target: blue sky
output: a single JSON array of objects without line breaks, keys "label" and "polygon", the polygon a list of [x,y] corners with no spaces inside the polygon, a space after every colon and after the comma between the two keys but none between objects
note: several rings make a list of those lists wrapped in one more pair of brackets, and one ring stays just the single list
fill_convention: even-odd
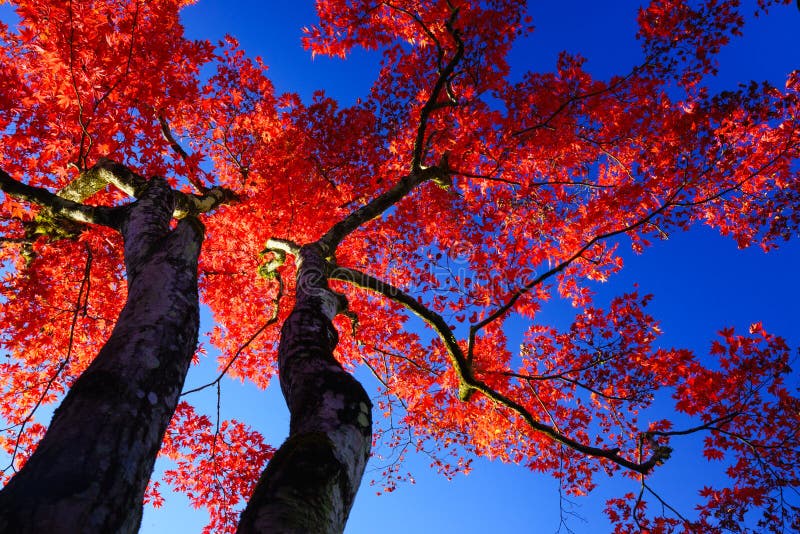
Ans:
[{"label": "blue sky", "polygon": [[[657,243],[643,255],[626,257],[626,268],[598,290],[601,303],[638,285],[642,292],[656,295],[648,311],[662,322],[662,344],[685,346],[704,353],[716,331],[727,325],[745,329],[750,323],[762,320],[768,331],[785,336],[793,347],[800,347],[800,332],[795,324],[800,293],[797,271],[800,260],[800,248],[796,241],[766,255],[757,249],[738,250],[735,244],[706,229],[700,229]],[[462,534],[555,532],[559,524],[558,484],[552,479],[513,465],[478,460],[472,473],[449,482],[427,468],[426,458],[412,456],[407,464],[417,483],[404,485],[392,494],[376,497],[376,488],[369,487],[370,465],[346,530],[347,534],[455,532]],[[201,0],[183,11],[188,36],[216,41],[226,33],[236,36],[247,53],[264,57],[277,92],[292,91],[306,98],[316,89],[323,89],[346,104],[367,93],[377,71],[378,55],[357,51],[346,61],[318,57],[313,60],[300,46],[301,27],[314,23],[313,2]],[[588,57],[588,69],[599,77],[626,71],[638,58],[638,47],[634,41],[636,2],[530,2],[536,32],[513,50],[512,62],[515,75],[527,70],[552,69],[558,52],[565,49]],[[720,75],[713,85],[728,88],[740,81],[767,79],[780,86],[789,70],[800,67],[796,38],[800,22],[800,12],[793,6],[781,8],[747,28],[745,37],[727,48],[720,58]],[[288,415],[276,387],[265,393],[227,380],[223,387],[223,416],[242,418],[262,430],[276,447],[288,433]],[[693,493],[708,477],[719,476],[718,469],[703,462],[692,445],[680,449],[652,482],[685,513],[691,514]],[[191,510],[184,498],[174,495],[161,510],[146,509],[141,532],[146,534],[198,532],[205,523],[204,513]],[[577,533],[607,531],[607,521],[601,512],[605,498],[633,490],[633,486],[599,479],[600,487],[590,497],[578,500],[572,510],[586,519],[568,518],[568,526]],[[572,312],[568,304],[554,303],[543,312],[555,323],[566,324]],[[215,370],[202,367],[191,370],[186,389],[205,383]],[[195,395],[194,401],[213,406],[214,396],[211,391]],[[367,374],[359,373],[369,392],[375,392],[375,385]],[[2,5],[0,16],[8,15],[8,5]]]}]

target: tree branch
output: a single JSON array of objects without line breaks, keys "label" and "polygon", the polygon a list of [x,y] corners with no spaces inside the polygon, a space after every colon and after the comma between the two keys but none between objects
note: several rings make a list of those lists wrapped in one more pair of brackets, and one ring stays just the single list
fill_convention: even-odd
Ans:
[{"label": "tree branch", "polygon": [[14,179],[0,168],[0,189],[10,196],[36,204],[49,210],[55,215],[63,217],[76,222],[102,225],[118,229],[118,223],[114,215],[118,208],[99,206],[89,206],[63,198],[45,189],[25,184]]},{"label": "tree branch", "polygon": [[497,374],[503,376],[520,379],[529,382],[544,382],[552,380],[565,382],[584,389],[597,396],[608,400],[617,401],[631,401],[635,399],[635,395],[623,397],[605,394],[595,388],[576,379],[570,378],[564,375],[569,372],[577,370],[570,370],[560,374],[548,375],[540,375],[536,376],[504,371],[488,371],[487,374]]},{"label": "tree branch", "polygon": [[[467,403],[473,392],[477,390],[494,403],[505,407],[518,415],[535,431],[546,435],[555,441],[584,454],[608,460],[623,467],[645,475],[671,455],[670,447],[655,447],[651,456],[645,462],[633,462],[621,456],[618,448],[607,449],[585,445],[561,433],[553,427],[537,421],[527,408],[475,378],[470,364],[447,323],[440,315],[430,310],[411,296],[394,286],[357,270],[327,263],[327,278],[342,281],[378,294],[403,306],[426,322],[436,333],[445,346],[452,366],[459,381],[459,399]],[[291,241],[279,239],[269,239],[265,250],[276,252],[282,256],[299,253],[299,246]]]},{"label": "tree branch", "polygon": [[17,472],[15,465],[20,446],[20,441],[27,425],[33,418],[39,408],[43,403],[54,383],[71,362],[74,345],[76,328],[79,316],[82,311],[85,317],[87,311],[90,286],[91,269],[93,257],[91,249],[88,244],[84,244],[87,256],[83,277],[80,284],[75,305],[71,311],[72,317],[69,333],[66,354],[56,367],[55,371],[46,382],[34,405],[20,422],[8,428],[9,429],[19,426],[10,460],[9,466],[13,472]]},{"label": "tree branch", "polygon": [[470,326],[467,353],[468,360],[471,362],[477,333],[486,326],[511,310],[519,298],[546,280],[563,271],[594,245],[599,242],[612,237],[623,234],[648,223],[659,214],[674,205],[674,199],[682,189],[681,187],[671,194],[662,205],[637,221],[624,227],[596,235],[575,252],[560,263],[511,293],[504,304],[500,306],[482,320]]},{"label": "tree branch", "polygon": [[[134,172],[126,166],[102,157],[93,167],[82,173],[78,180],[85,181],[93,186],[95,193],[107,184],[111,184],[128,195],[137,198],[147,186],[148,180]],[[173,190],[176,205],[173,217],[178,219],[211,211],[220,204],[235,199],[235,195],[232,191],[219,187],[208,189],[201,195],[195,195]]]},{"label": "tree branch", "polygon": [[439,166],[433,166],[416,171],[404,176],[391,188],[354,211],[331,227],[317,242],[327,256],[332,256],[339,244],[350,234],[366,222],[380,215],[402,199],[416,186],[429,180],[444,180],[449,171]]},{"label": "tree branch", "polygon": [[244,350],[269,326],[277,322],[280,308],[280,302],[282,298],[284,285],[281,278],[277,276],[278,288],[277,293],[273,301],[273,308],[271,316],[239,347],[213,381],[183,392],[179,395],[182,397],[192,393],[198,392],[207,388],[216,385],[218,389],[220,382]]},{"label": "tree branch", "polygon": [[109,184],[113,185],[121,191],[132,197],[138,197],[147,185],[147,180],[124,165],[107,158],[100,158],[92,167],[81,172],[78,178],[65,187],[61,192],[69,192],[76,195],[81,195],[75,201],[83,202]]},{"label": "tree branch", "polygon": [[561,433],[557,429],[537,421],[527,408],[474,377],[471,367],[451,330],[442,317],[421,304],[415,299],[394,286],[359,271],[341,266],[331,266],[329,278],[346,282],[376,293],[404,306],[431,326],[445,345],[452,365],[459,380],[459,398],[467,403],[473,391],[479,391],[491,401],[505,407],[518,415],[535,431],[546,435],[556,441],[584,454],[608,460],[628,469],[645,475],[669,457],[671,450],[667,447],[658,447],[645,462],[633,462],[621,456],[618,448],[607,449],[585,445]]},{"label": "tree branch", "polygon": [[[37,204],[50,210],[54,214],[81,223],[99,224],[116,228],[112,214],[119,208],[100,206],[88,206],[81,203],[86,200],[110,184],[130,196],[137,198],[148,185],[148,180],[133,171],[126,166],[106,158],[101,158],[94,166],[80,173],[78,177],[62,189],[56,195],[45,189],[25,184],[16,180],[0,169],[0,189],[12,196]],[[177,219],[209,212],[221,204],[232,201],[237,198],[234,192],[224,188],[216,187],[208,190],[202,195],[193,195],[173,190],[175,205],[173,217]]]},{"label": "tree branch", "polygon": [[572,105],[577,102],[615,91],[642,71],[653,61],[653,57],[647,57],[643,63],[634,67],[628,74],[601,89],[573,95],[563,102],[546,118],[531,126],[520,129],[511,133],[511,137],[518,137],[541,128],[555,129],[549,124],[560,114]]},{"label": "tree branch", "polygon": [[174,152],[179,155],[186,165],[188,173],[187,177],[192,186],[200,193],[204,194],[208,193],[208,189],[203,184],[197,177],[197,169],[189,162],[189,155],[177,141],[174,136],[165,117],[160,113],[158,113],[158,119],[163,137],[167,141]]},{"label": "tree branch", "polygon": [[419,123],[413,147],[411,168],[412,173],[417,172],[423,168],[424,150],[427,124],[432,112],[439,108],[441,91],[447,88],[451,77],[456,67],[463,58],[465,50],[464,44],[458,32],[453,26],[459,12],[458,8],[453,8],[450,16],[444,24],[456,43],[456,52],[444,68],[440,72],[429,97],[421,109]]},{"label": "tree branch", "polygon": [[672,436],[687,435],[706,430],[722,432],[722,429],[717,426],[726,424],[742,414],[741,412],[735,411],[712,420],[707,423],[683,430],[673,431],[649,431],[645,432],[646,437],[657,436],[667,437]]},{"label": "tree branch", "polygon": [[332,266],[328,278],[346,282],[381,295],[400,304],[420,318],[434,330],[444,344],[452,364],[461,380],[459,388],[459,397],[465,401],[469,391],[468,382],[473,380],[472,371],[454,335],[443,318],[395,286],[377,279],[365,273],[350,268],[338,266]]}]

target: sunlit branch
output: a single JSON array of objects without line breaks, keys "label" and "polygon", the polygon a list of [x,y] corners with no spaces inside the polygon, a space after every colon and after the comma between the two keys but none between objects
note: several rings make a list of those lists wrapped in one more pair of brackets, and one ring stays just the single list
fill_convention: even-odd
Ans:
[{"label": "sunlit branch", "polygon": [[[89,169],[82,171],[74,187],[83,195],[78,201],[82,201],[109,184],[131,197],[138,197],[147,186],[147,180],[124,165],[113,161],[107,158],[101,158]],[[82,189],[92,183],[92,190]],[[80,181],[88,181],[86,186],[81,185]],[[65,189],[71,188],[69,184]]]},{"label": "sunlit branch", "polygon": [[[12,196],[31,202],[46,208],[56,215],[81,223],[99,224],[116,228],[117,223],[115,215],[120,207],[90,206],[81,203],[110,184],[132,197],[137,197],[148,186],[148,181],[125,166],[102,157],[93,167],[81,172],[79,176],[55,195],[45,189],[28,185],[13,179],[0,168],[0,189]],[[232,191],[219,187],[210,189],[203,195],[192,195],[173,191],[176,206],[172,217],[181,218],[211,211],[221,204],[235,200],[236,196]]]},{"label": "sunlit branch", "polygon": [[80,172],[79,176],[70,182],[57,193],[58,196],[71,201],[81,203],[103,189],[109,184],[108,180],[109,176],[99,171],[99,166],[102,166],[106,160],[101,159],[94,167]]},{"label": "sunlit branch", "polygon": [[473,391],[479,392],[496,404],[506,407],[519,416],[535,431],[546,435],[552,439],[584,454],[608,460],[621,466],[642,474],[647,474],[657,465],[665,460],[672,451],[666,447],[657,448],[648,460],[636,463],[620,456],[618,448],[606,449],[586,445],[560,433],[554,428],[539,422],[525,407],[474,377],[470,366],[449,327],[442,317],[428,309],[408,294],[388,283],[378,280],[371,276],[353,269],[332,265],[332,272],[328,275],[332,279],[341,280],[381,295],[401,305],[425,321],[438,335],[446,347],[451,363],[459,380],[459,398],[464,401],[468,401]]},{"label": "sunlit branch", "polygon": [[663,229],[660,225],[655,223],[649,222],[644,226],[651,228],[658,233],[661,239],[665,240],[669,239],[669,233]]},{"label": "sunlit branch", "polygon": [[47,208],[55,215],[67,218],[75,222],[97,224],[116,228],[118,224],[114,215],[117,209],[100,206],[89,206],[60,197],[45,189],[25,184],[14,179],[0,168],[0,189],[9,195],[38,205]]},{"label": "sunlit branch", "polygon": [[[111,184],[132,197],[138,197],[142,190],[147,187],[148,181],[143,177],[135,173],[125,166],[102,157],[91,169],[82,173],[81,178],[86,174],[87,179]],[[177,191],[172,191],[175,201],[175,210],[172,216],[178,219],[192,215],[197,215],[211,211],[221,204],[235,200],[237,196],[231,191],[221,187],[208,188],[203,195],[188,194]]]}]

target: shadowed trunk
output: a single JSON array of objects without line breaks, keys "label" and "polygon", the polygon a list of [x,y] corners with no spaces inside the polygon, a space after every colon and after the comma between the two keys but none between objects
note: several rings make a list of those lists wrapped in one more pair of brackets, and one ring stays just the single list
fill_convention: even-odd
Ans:
[{"label": "shadowed trunk", "polygon": [[343,306],[343,298],[327,288],[324,259],[317,245],[308,245],[300,250],[295,308],[282,327],[279,351],[279,373],[281,387],[291,415],[290,435],[268,464],[241,518],[238,532],[242,534],[261,533],[293,533],[302,534],[342,533],[351,508],[371,449],[371,403],[364,389],[332,356],[338,337],[331,320]]},{"label": "shadowed trunk", "polygon": [[128,298],[111,336],[94,361],[73,385],[53,417],[50,427],[31,458],[0,493],[0,533],[136,533],[141,520],[143,495],[168,423],[174,411],[197,342],[198,324],[197,262],[203,237],[202,225],[196,220],[182,219],[173,231],[169,227],[174,205],[173,195],[163,179],[154,178],[137,202],[120,209],[120,228],[125,240],[125,258],[128,280]]}]

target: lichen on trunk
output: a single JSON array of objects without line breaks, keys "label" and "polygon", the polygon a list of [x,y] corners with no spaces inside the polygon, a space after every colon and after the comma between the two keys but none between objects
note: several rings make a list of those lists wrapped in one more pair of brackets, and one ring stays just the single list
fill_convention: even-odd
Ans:
[{"label": "lichen on trunk", "polygon": [[343,297],[328,289],[325,259],[319,245],[306,245],[300,249],[298,260],[297,293],[295,307],[282,327],[279,351],[279,373],[281,387],[291,415],[290,435],[273,457],[261,477],[240,522],[238,533],[342,533],[368,459],[372,440],[371,403],[361,384],[341,367],[332,354],[339,338],[331,320],[343,307]]}]

